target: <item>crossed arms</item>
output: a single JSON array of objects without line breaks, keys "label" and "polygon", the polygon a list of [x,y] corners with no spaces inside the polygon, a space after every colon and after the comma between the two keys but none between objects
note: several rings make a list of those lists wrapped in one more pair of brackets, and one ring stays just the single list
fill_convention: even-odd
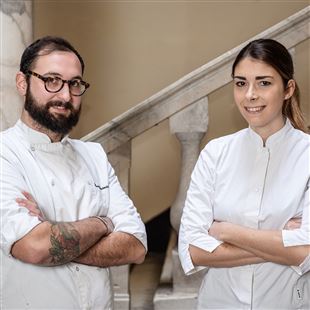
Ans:
[{"label": "crossed arms", "polygon": [[29,210],[30,215],[38,217],[42,222],[34,228],[12,246],[11,253],[14,257],[24,262],[44,266],[54,266],[64,264],[73,261],[79,263],[103,267],[113,266],[131,263],[142,263],[146,252],[144,247],[140,241],[132,235],[121,232],[113,232],[113,225],[111,220],[106,217],[92,217],[73,222],[52,222],[45,220],[32,196],[28,193],[24,192],[25,199],[16,199],[17,203]]},{"label": "crossed arms", "polygon": [[[249,228],[246,224],[238,225],[234,223],[250,223],[245,220],[236,221],[238,206],[231,203],[231,211],[229,207],[228,196],[224,197],[223,192],[215,192],[214,184],[219,177],[215,172],[218,166],[218,160],[222,145],[212,144],[203,151],[194,169],[181,221],[179,244],[179,251],[183,268],[186,274],[200,270],[194,266],[225,267],[232,267],[265,262],[270,262],[290,266],[299,266],[302,273],[310,269],[310,204],[309,200],[310,194],[308,174],[306,169],[295,190],[297,196],[294,209],[288,212],[281,208],[281,198],[278,203],[269,202],[274,224],[270,230]],[[221,222],[214,221],[213,201],[217,198],[217,205],[224,201],[224,207],[217,211],[217,219],[225,219]],[[246,197],[242,191],[234,196],[233,186],[225,191],[226,195],[232,194],[234,201],[239,201],[240,197]],[[234,181],[234,176],[232,172],[229,176],[221,174],[225,181],[217,183],[224,185]],[[224,169],[221,161],[222,173],[231,170],[229,165]],[[285,223],[290,217],[303,217],[299,220],[292,219]],[[248,217],[241,213],[240,219]],[[256,217],[252,227],[258,222]],[[236,219],[228,222],[232,218],[231,213]],[[248,186],[243,181],[242,186]],[[244,162],[238,158],[239,162]],[[279,213],[279,219],[276,218]],[[281,230],[282,226],[286,226]]]},{"label": "crossed arms", "polygon": [[[281,231],[257,230],[226,222],[213,222],[209,230],[209,235],[223,242],[212,252],[205,251],[191,244],[189,249],[192,260],[195,265],[215,267],[231,267],[259,263],[267,261],[290,266],[299,266],[310,253],[310,245],[305,245],[286,247],[283,244]],[[296,229],[300,227],[299,220],[293,219],[286,224],[286,229]]]}]

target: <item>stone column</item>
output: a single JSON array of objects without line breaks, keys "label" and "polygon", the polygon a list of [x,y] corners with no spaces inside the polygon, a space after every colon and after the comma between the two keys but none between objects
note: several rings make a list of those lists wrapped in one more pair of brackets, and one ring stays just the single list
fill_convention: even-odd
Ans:
[{"label": "stone column", "polygon": [[[175,232],[179,231],[180,222],[187,191],[190,181],[191,174],[200,153],[200,143],[207,130],[208,124],[208,98],[204,97],[170,118],[170,128],[171,132],[175,133],[180,142],[182,155],[181,162],[181,172],[178,192],[175,200],[171,207],[170,219]],[[185,275],[182,269],[178,255],[176,238],[174,245],[169,248],[169,254],[167,251],[164,265],[165,277],[171,280],[172,283],[159,286],[154,297],[154,310],[183,309],[196,309],[197,293],[204,273],[202,272],[188,276]]]},{"label": "stone column", "polygon": [[31,42],[33,37],[32,28],[32,0],[1,0],[0,3],[0,65],[0,131],[1,131],[13,125],[19,117],[21,112],[23,102],[16,90],[15,85],[15,76],[19,69],[19,64],[22,52]]},{"label": "stone column", "polygon": [[[111,267],[112,280],[114,292],[114,305],[115,309],[124,310],[129,310],[130,305],[129,286],[129,265],[122,265],[124,266]],[[131,157],[131,140],[121,146],[111,153],[109,155],[109,160],[115,171],[115,172],[124,191],[128,194],[129,190],[130,175]]]},{"label": "stone column", "polygon": [[171,208],[170,219],[173,227],[178,233],[183,208],[192,171],[198,158],[200,151],[200,143],[207,130],[208,124],[208,98],[206,96],[170,118],[170,129],[172,133],[174,133],[179,140],[181,145],[181,151],[182,155],[181,162],[181,172],[178,192],[175,200]]}]

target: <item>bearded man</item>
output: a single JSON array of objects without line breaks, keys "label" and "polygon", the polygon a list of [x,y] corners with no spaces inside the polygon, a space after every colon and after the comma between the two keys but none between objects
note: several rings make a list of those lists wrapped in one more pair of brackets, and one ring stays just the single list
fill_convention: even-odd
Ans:
[{"label": "bearded man", "polygon": [[84,64],[83,59],[70,43],[60,37],[43,37],[28,46],[21,57],[20,70],[16,77],[16,84],[19,94],[24,97],[24,105],[21,116],[15,126],[1,133],[1,169],[0,173],[1,231],[1,306],[5,309],[113,309],[113,294],[111,285],[109,267],[118,265],[143,262],[147,248],[144,224],[132,202],[122,189],[105,153],[99,144],[87,143],[69,138],[68,134],[78,121],[81,109],[81,98],[90,85],[83,80]]}]

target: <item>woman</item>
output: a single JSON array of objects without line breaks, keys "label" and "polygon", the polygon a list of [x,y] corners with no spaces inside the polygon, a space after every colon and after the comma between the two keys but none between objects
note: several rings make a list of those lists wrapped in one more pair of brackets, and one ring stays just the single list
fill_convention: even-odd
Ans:
[{"label": "woman", "polygon": [[179,254],[184,271],[188,275],[209,266],[201,286],[198,298],[198,309],[310,309],[310,234],[309,221],[310,137],[306,133],[299,102],[299,91],[293,76],[294,71],[291,56],[285,47],[276,41],[268,39],[259,39],[251,42],[240,51],[232,67],[235,101],[242,115],[249,124],[248,128],[231,135],[212,140],[202,151],[193,172],[182,217],[179,238]]}]

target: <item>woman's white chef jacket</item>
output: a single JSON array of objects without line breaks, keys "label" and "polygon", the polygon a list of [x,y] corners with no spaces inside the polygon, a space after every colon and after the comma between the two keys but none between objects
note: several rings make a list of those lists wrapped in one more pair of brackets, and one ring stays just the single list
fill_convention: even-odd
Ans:
[{"label": "woman's white chef jacket", "polygon": [[[265,148],[259,135],[249,128],[230,135],[213,140],[202,151],[193,171],[182,216],[179,237],[179,255],[185,273],[190,274],[207,267],[194,267],[189,252],[190,244],[210,252],[214,251],[221,243],[207,234],[213,220],[225,221],[256,229],[282,230],[283,244],[287,246],[305,245],[310,243],[309,183],[310,175],[310,136],[293,128],[288,120],[283,128],[267,139]],[[269,262],[230,268],[209,268],[204,278],[199,292],[198,309],[310,309],[310,254],[300,266],[290,267]],[[302,216],[302,227],[292,231],[283,230],[284,226],[289,219]]]},{"label": "woman's white chef jacket", "polygon": [[66,137],[60,142],[52,144],[46,135],[31,129],[19,120],[16,125],[1,134],[1,196],[1,306],[5,309],[112,309],[113,296],[108,268],[102,268],[73,263],[52,267],[42,267],[21,262],[10,255],[12,245],[41,222],[35,217],[30,216],[25,208],[18,206],[14,199],[24,196],[20,193],[24,190],[30,192],[34,197],[46,218],[51,221],[73,221],[97,215],[110,217],[115,225],[115,231],[125,232],[134,235],[146,248],[146,237],[144,225],[132,202],[123,191],[101,146],[95,143],[86,143]]}]

